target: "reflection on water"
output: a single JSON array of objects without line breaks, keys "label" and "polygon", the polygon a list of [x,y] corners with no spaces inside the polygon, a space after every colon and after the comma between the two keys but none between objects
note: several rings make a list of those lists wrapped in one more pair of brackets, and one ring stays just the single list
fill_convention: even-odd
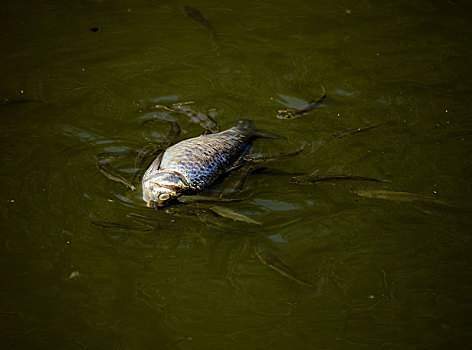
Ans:
[{"label": "reflection on water", "polygon": [[[0,342],[8,349],[77,348],[168,349],[240,349],[281,348],[398,349],[464,348],[470,341],[471,288],[470,149],[471,145],[470,98],[471,9],[467,3],[430,1],[378,3],[368,2],[255,2],[214,3],[199,1],[187,5],[198,10],[190,20],[178,3],[121,1],[54,1],[2,3],[0,71],[1,163],[1,259]],[[170,105],[183,101],[194,101],[199,110],[212,112],[223,130],[242,118],[252,119],[256,125],[288,138],[284,141],[258,140],[253,147],[254,154],[289,153],[306,145],[302,153],[272,162],[249,176],[243,188],[245,201],[224,204],[226,216],[241,214],[263,225],[233,220],[210,211],[215,204],[185,203],[185,216],[144,207],[139,187],[134,191],[104,177],[95,166],[96,160],[106,156],[125,179],[132,179],[137,153],[156,141],[164,141],[170,127],[165,123],[143,123],[159,112],[147,109],[145,103]],[[322,107],[294,120],[277,120],[276,113],[282,106],[299,108],[319,93],[321,83],[328,93]],[[353,175],[390,181],[382,184],[341,181],[301,185],[290,182],[291,177],[302,175]],[[259,260],[257,250],[275,256],[314,288],[304,288]],[[182,128],[181,139],[202,134],[202,129],[184,114],[176,116]],[[332,134],[387,122],[395,123],[337,139]],[[202,194],[218,196],[228,179],[224,179]],[[210,26],[196,19],[198,12]]]}]

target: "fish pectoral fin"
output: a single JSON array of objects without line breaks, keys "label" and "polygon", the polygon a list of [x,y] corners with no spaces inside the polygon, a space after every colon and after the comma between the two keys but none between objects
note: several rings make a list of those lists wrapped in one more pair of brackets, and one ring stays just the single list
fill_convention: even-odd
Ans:
[{"label": "fish pectoral fin", "polygon": [[133,183],[137,183],[139,178],[145,170],[143,166],[149,158],[157,154],[158,153],[162,153],[164,150],[160,147],[157,145],[150,145],[137,155],[135,161],[135,168],[137,169],[133,177],[131,182]]},{"label": "fish pectoral fin", "polygon": [[159,170],[160,166],[163,156],[164,152],[163,152],[158,155],[158,156],[151,164],[151,171],[155,171]]},{"label": "fish pectoral fin", "polygon": [[158,157],[153,161],[142,179],[143,182],[147,180],[151,177],[159,170],[162,159],[164,152],[161,152]]}]

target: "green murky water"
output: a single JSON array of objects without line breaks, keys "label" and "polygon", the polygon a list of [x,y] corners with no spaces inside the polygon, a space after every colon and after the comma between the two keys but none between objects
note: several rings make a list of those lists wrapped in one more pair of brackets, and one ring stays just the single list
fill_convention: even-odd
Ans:
[{"label": "green murky water", "polygon": [[[1,187],[1,267],[0,330],[2,349],[417,349],[467,348],[472,339],[471,185],[471,72],[472,8],[464,1],[263,1],[205,1],[69,1],[6,1],[0,7]],[[252,174],[243,193],[252,195],[246,202],[225,204],[264,225],[227,221],[219,228],[192,217],[178,217],[146,208],[139,194],[105,178],[95,167],[96,155],[106,152],[117,154],[138,149],[165,136],[167,125],[143,125],[143,112],[132,101],[153,101],[163,104],[192,100],[200,110],[217,109],[217,119],[224,129],[241,117],[252,119],[258,126],[286,136],[287,140],[257,140],[252,148],[255,153],[290,152],[306,146],[301,155],[270,164],[271,169],[319,175],[352,174],[389,180],[382,183],[343,181],[310,185],[293,185],[288,175],[269,173]],[[314,287],[302,287],[258,261],[255,248],[276,255]],[[277,120],[275,111],[320,97],[322,84],[328,93],[323,107],[295,120]],[[415,193],[448,202],[390,200],[357,196],[353,191],[381,189]],[[131,213],[151,216],[160,221],[149,231],[94,227],[91,222],[104,221],[139,227],[126,216]],[[180,7],[185,4],[199,8],[216,30],[215,41],[205,27],[186,16]],[[337,139],[333,133],[386,121],[393,124]],[[125,176],[132,177],[134,157],[129,154],[114,163]],[[200,127],[179,116],[186,137],[200,135]],[[206,193],[214,195],[225,186],[219,182]]]}]

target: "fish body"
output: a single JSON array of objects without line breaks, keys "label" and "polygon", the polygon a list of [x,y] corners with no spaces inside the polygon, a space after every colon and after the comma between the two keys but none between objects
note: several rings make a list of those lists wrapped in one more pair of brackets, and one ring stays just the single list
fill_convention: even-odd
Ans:
[{"label": "fish body", "polygon": [[148,207],[158,207],[166,205],[183,194],[197,192],[207,187],[223,174],[231,170],[238,160],[248,152],[253,140],[260,137],[273,138],[281,138],[280,136],[258,129],[248,120],[239,120],[235,126],[227,130],[213,134],[208,134],[182,141],[170,147],[156,158],[143,176],[142,186],[143,190],[143,198]]}]

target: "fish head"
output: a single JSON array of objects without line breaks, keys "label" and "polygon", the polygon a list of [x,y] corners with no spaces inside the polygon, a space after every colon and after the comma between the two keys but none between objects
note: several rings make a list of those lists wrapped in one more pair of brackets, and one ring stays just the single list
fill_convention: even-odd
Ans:
[{"label": "fish head", "polygon": [[164,207],[172,204],[173,200],[178,197],[178,194],[169,190],[169,189],[157,186],[150,186],[148,194],[143,195],[144,199],[146,202],[147,207],[152,208]]},{"label": "fish head", "polygon": [[142,184],[143,188],[143,199],[146,203],[148,207],[153,208],[164,207],[172,204],[183,192],[187,187],[185,183],[180,176],[170,173],[160,173],[144,180]]}]

